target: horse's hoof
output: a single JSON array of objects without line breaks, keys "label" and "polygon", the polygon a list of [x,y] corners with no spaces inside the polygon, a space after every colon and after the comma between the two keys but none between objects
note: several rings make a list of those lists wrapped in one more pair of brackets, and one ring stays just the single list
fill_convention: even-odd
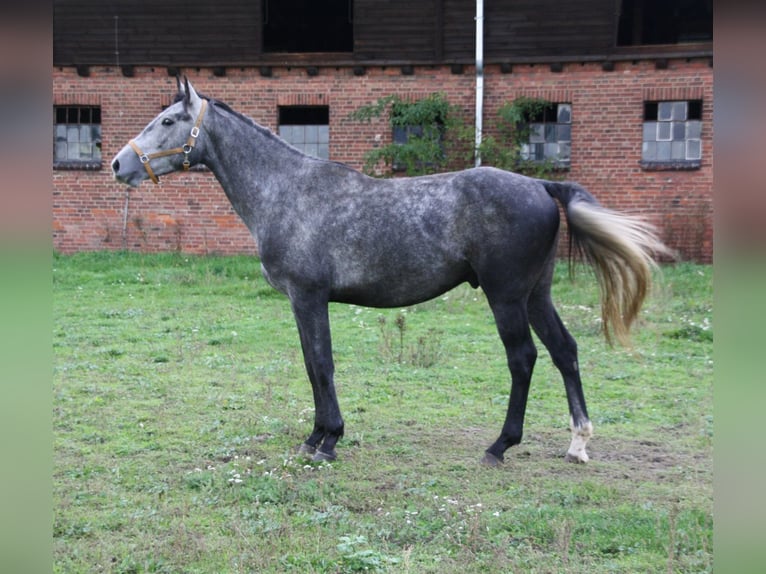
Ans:
[{"label": "horse's hoof", "polygon": [[491,453],[487,451],[481,461],[481,465],[494,468],[500,466],[504,463],[503,459],[497,457]]},{"label": "horse's hoof", "polygon": [[564,458],[566,462],[577,464],[583,464],[588,462],[589,458],[587,454],[584,451],[578,454],[572,454],[568,452],[567,453]]},{"label": "horse's hoof", "polygon": [[316,448],[306,443],[302,443],[299,447],[297,453],[307,458],[312,458],[317,452]]},{"label": "horse's hoof", "polygon": [[336,452],[334,450],[330,453],[327,453],[320,450],[317,450],[313,456],[312,459],[313,462],[331,462],[336,460],[337,456]]}]

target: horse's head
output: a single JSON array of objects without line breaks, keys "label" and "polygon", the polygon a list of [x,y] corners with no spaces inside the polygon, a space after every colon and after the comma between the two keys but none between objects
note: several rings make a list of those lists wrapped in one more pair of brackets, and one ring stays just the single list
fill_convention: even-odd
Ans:
[{"label": "horse's head", "polygon": [[187,79],[178,80],[179,95],[174,103],[152,120],[137,137],[129,142],[114,158],[111,164],[114,176],[119,181],[135,187],[146,179],[151,179],[154,183],[158,183],[158,176],[188,168],[199,161],[199,151],[195,149],[207,106],[207,101],[198,95]]}]

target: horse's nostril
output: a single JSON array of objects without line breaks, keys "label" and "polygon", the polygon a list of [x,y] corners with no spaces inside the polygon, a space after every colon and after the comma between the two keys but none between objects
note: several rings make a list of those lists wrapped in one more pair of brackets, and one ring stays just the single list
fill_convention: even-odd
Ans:
[{"label": "horse's nostril", "polygon": [[120,165],[119,160],[114,160],[112,164],[112,168],[114,173],[116,173],[119,171]]}]

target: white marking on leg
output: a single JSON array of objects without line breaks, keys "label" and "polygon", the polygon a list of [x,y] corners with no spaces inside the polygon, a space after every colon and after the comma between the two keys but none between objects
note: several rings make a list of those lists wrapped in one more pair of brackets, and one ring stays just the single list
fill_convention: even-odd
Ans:
[{"label": "white marking on leg", "polygon": [[586,444],[593,434],[593,426],[591,422],[587,421],[579,427],[575,427],[572,419],[570,417],[570,427],[572,431],[572,438],[571,443],[566,455],[565,459],[570,462],[584,463],[588,462],[589,457],[586,451]]}]

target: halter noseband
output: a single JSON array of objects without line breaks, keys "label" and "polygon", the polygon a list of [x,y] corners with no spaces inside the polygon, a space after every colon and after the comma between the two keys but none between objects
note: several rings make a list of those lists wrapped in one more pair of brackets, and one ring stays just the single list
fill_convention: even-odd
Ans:
[{"label": "halter noseband", "polygon": [[194,126],[192,128],[187,143],[180,147],[148,154],[142,152],[134,140],[130,140],[129,144],[139,157],[153,183],[158,184],[159,180],[153,171],[150,165],[150,160],[161,157],[182,153],[184,157],[183,165],[184,171],[188,171],[191,165],[189,159],[189,155],[193,149],[196,143],[196,139],[200,132],[200,128],[207,106],[207,100],[202,99],[200,112]]}]

